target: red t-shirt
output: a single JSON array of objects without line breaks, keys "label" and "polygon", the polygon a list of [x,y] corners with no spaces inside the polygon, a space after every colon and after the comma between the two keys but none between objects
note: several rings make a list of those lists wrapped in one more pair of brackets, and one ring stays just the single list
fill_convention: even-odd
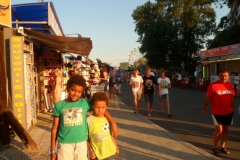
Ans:
[{"label": "red t-shirt", "polygon": [[234,96],[235,95],[232,83],[228,82],[224,83],[218,81],[211,83],[210,86],[209,85],[206,95],[207,97],[211,98],[211,111],[214,116],[216,114],[221,115],[226,115],[232,113],[234,110],[231,106],[232,99]]}]

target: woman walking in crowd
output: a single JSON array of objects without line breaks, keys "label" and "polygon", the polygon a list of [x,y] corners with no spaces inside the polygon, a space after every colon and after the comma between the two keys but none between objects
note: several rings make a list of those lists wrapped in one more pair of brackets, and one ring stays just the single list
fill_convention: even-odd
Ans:
[{"label": "woman walking in crowd", "polygon": [[108,76],[107,67],[106,66],[102,66],[102,69],[100,73],[100,78],[99,79],[101,80],[101,84],[102,82],[105,86],[104,87],[104,92],[105,92],[107,96],[109,96],[108,93],[107,89],[108,87]]},{"label": "woman walking in crowd", "polygon": [[134,106],[135,108],[134,113],[140,113],[140,103],[142,91],[143,84],[143,80],[141,76],[139,76],[139,72],[138,69],[134,69],[133,73],[133,77],[131,77],[130,82],[130,86],[131,84],[132,91],[134,102]]}]

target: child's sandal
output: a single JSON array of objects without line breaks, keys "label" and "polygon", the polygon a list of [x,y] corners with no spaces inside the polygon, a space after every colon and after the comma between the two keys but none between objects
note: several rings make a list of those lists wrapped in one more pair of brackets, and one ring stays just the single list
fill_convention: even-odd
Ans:
[{"label": "child's sandal", "polygon": [[213,148],[212,150],[214,155],[217,156],[221,155],[220,154],[220,152],[218,148]]},{"label": "child's sandal", "polygon": [[230,152],[230,151],[225,148],[221,148],[221,150],[220,151],[225,154],[228,154],[229,156]]}]

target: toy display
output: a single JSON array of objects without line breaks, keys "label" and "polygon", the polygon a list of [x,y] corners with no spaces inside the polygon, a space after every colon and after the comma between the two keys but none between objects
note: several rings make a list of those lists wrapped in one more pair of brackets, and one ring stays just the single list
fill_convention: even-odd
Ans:
[{"label": "toy display", "polygon": [[[100,76],[100,70],[97,60],[91,61],[89,59],[84,62],[77,60],[79,61],[70,62],[66,65],[69,71],[70,70],[74,70],[76,75],[77,74],[82,75],[86,81],[87,85],[86,92],[87,90],[86,97],[89,98],[90,96],[90,95],[98,91],[103,91],[104,89],[104,84],[101,83]],[[71,64],[73,65],[70,65]]]}]

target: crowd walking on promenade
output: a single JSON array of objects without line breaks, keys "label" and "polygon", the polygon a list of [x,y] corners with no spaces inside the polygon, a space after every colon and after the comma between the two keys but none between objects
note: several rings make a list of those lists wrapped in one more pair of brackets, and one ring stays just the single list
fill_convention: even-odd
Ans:
[{"label": "crowd walking on promenade", "polygon": [[[229,126],[233,124],[234,106],[235,93],[233,84],[229,80],[229,73],[226,69],[219,72],[219,79],[208,86],[208,88],[202,111],[203,114],[206,114],[207,107],[211,102],[211,111],[213,122],[215,126],[215,130],[213,136],[213,146],[212,151],[215,156],[219,156],[221,153],[226,154],[230,154],[230,151],[226,148],[226,144],[228,135]],[[141,108],[140,103],[141,98],[140,94],[144,95],[147,111],[149,118],[151,115],[151,110],[154,100],[154,96],[156,93],[156,85],[158,85],[158,90],[160,109],[160,114],[164,114],[164,101],[166,102],[167,112],[167,117],[172,117],[170,108],[169,93],[168,89],[171,88],[171,81],[166,75],[165,71],[162,71],[160,77],[156,80],[154,76],[151,73],[151,68],[147,68],[145,75],[142,80],[137,69],[133,70],[133,73],[130,79],[129,85],[131,86],[134,104],[134,113],[140,113]],[[240,96],[240,85],[238,85],[238,96]],[[128,78],[126,75],[126,81],[128,84]],[[179,79],[181,81],[181,74]],[[129,76],[129,73],[125,74]],[[239,114],[240,112],[240,106],[239,108]],[[220,144],[220,149],[219,146],[219,142]]]},{"label": "crowd walking on promenade", "polygon": [[[69,79],[66,88],[68,94],[66,99],[56,101],[54,107],[52,114],[53,116],[53,124],[51,134],[51,160],[82,159],[92,159],[90,160],[100,159],[113,160],[115,156],[119,154],[119,149],[116,142],[116,139],[118,135],[118,128],[116,123],[111,115],[107,110],[109,98],[115,98],[116,91],[116,86],[120,89],[121,83],[125,80],[130,87],[133,96],[134,108],[134,113],[141,114],[141,105],[140,101],[142,96],[144,96],[147,110],[147,116],[151,117],[152,108],[154,101],[154,95],[158,95],[159,99],[159,112],[162,116],[164,113],[164,102],[166,103],[167,113],[167,117],[172,117],[169,98],[169,88],[171,88],[171,81],[166,75],[165,71],[162,71],[159,78],[157,80],[151,73],[151,68],[146,68],[144,77],[142,77],[138,69],[134,69],[132,73],[127,71],[125,75],[116,71],[112,66],[108,74],[107,69],[104,65],[99,79],[105,84],[104,91],[94,93],[89,100],[83,97],[83,94],[86,88],[86,80],[81,76],[73,73],[69,74]],[[210,84],[207,91],[205,101],[203,106],[202,113],[206,115],[207,107],[211,101],[211,111],[213,122],[215,126],[215,130],[213,136],[213,146],[212,150],[214,155],[218,156],[222,153],[226,154],[230,154],[230,151],[226,148],[226,144],[229,127],[231,125],[234,112],[233,107],[235,94],[232,85],[228,80],[229,76],[229,72],[226,70],[219,72],[219,80]],[[56,73],[56,85],[58,81],[57,77],[60,76]],[[86,116],[89,111],[92,111],[90,115]],[[220,150],[218,144],[220,141]]]}]

